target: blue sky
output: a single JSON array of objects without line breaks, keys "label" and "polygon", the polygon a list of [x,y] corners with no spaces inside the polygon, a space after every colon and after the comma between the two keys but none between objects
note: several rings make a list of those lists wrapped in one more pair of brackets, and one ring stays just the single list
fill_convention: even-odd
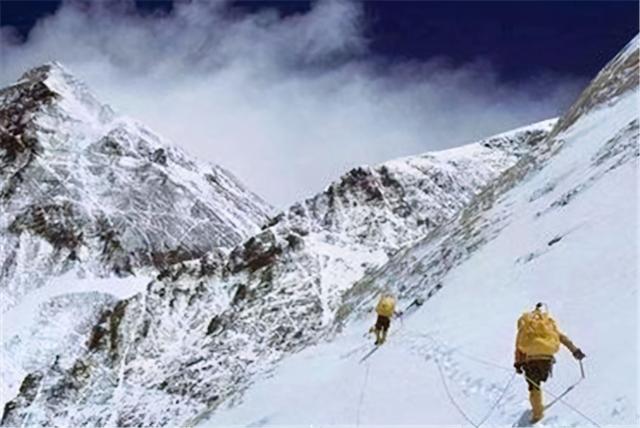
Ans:
[{"label": "blue sky", "polygon": [[[369,53],[393,60],[444,58],[458,65],[481,58],[492,62],[504,80],[519,80],[532,73],[546,70],[586,77],[592,77],[638,30],[639,3],[635,1],[369,1],[364,2],[366,34],[370,38]],[[60,7],[61,1],[3,0],[0,4],[0,25],[15,27],[25,39],[38,19],[53,13]],[[284,16],[309,12],[312,2],[304,1],[231,1],[235,13],[253,13],[267,9],[274,9]],[[136,1],[135,14],[156,14],[171,13],[174,1],[147,1]]]}]

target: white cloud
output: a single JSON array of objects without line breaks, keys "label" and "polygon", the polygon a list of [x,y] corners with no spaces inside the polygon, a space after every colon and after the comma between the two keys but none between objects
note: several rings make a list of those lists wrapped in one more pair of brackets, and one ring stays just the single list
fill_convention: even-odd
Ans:
[{"label": "white cloud", "polygon": [[227,167],[256,192],[280,207],[317,192],[351,166],[381,162],[395,157],[450,147],[510,128],[560,114],[585,82],[556,76],[536,76],[517,86],[501,83],[489,65],[479,62],[455,68],[443,61],[392,63],[368,54],[362,12],[356,3],[330,0],[316,3],[309,13],[282,17],[273,9],[256,14],[235,13],[222,2],[180,2],[169,16],[141,16],[132,14],[126,5],[116,11],[111,3],[66,3],[56,14],[39,22],[25,43],[17,43],[7,30],[0,33],[2,59],[0,84],[9,84],[28,68],[53,59],[63,63],[92,87],[99,97],[117,109],[138,119],[193,154]]}]

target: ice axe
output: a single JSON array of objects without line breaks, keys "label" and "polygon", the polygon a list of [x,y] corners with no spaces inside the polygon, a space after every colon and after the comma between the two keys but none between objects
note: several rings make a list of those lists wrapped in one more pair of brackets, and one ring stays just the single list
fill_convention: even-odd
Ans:
[{"label": "ice axe", "polygon": [[579,360],[579,364],[580,368],[581,376],[579,380],[565,389],[562,393],[555,397],[553,401],[551,401],[546,407],[545,405],[545,410],[549,408],[554,404],[559,401],[564,397],[586,378],[583,364],[582,360]]}]

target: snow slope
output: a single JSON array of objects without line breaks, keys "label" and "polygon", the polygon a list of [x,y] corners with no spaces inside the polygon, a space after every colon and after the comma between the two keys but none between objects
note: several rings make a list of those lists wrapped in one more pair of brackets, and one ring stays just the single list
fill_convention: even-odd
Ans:
[{"label": "snow slope", "polygon": [[[452,217],[489,183],[514,164],[547,136],[556,121],[551,120],[454,150],[400,159],[377,166],[355,168],[314,197],[296,204],[266,225],[263,230],[226,254],[217,250],[200,259],[176,264],[165,270],[143,293],[119,303],[121,311],[114,311],[97,325],[88,341],[94,344],[73,363],[59,368],[41,367],[37,375],[11,403],[12,409],[5,413],[5,423],[20,423],[27,418],[33,423],[117,425],[172,425],[183,422],[247,388],[254,375],[269,369],[284,356],[310,345],[332,330],[342,293],[368,272],[383,264],[400,248],[415,241]],[[89,375],[79,378],[74,366],[89,367]]]},{"label": "snow slope", "polygon": [[[229,401],[214,413],[197,419],[201,426],[249,426],[353,424],[357,425],[402,424],[469,426],[512,426],[528,406],[526,383],[512,372],[516,319],[538,301],[546,301],[561,327],[586,353],[586,378],[568,396],[548,409],[546,418],[537,426],[638,426],[638,307],[638,171],[639,146],[638,37],[593,81],[577,103],[588,108],[572,108],[536,155],[510,169],[453,220],[392,258],[385,266],[365,278],[344,297],[348,314],[338,325],[340,333],[331,341],[313,346],[284,361],[276,370],[262,376],[238,401]],[[416,296],[431,296],[419,310],[392,324],[391,339],[364,363],[358,361],[371,347],[372,338],[362,338],[374,319],[372,308],[381,289],[396,290],[405,306]],[[544,387],[547,402],[581,377],[578,366],[566,350],[561,350],[552,379]],[[614,77],[632,75],[633,83]]]}]

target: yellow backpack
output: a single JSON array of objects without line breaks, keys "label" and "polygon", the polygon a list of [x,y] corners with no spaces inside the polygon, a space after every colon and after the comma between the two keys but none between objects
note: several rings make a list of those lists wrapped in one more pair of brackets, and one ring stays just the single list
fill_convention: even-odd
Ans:
[{"label": "yellow backpack", "polygon": [[386,295],[381,297],[377,305],[376,310],[376,314],[390,318],[393,316],[395,309],[395,305],[396,303],[394,297],[389,295]]},{"label": "yellow backpack", "polygon": [[523,314],[518,321],[518,325],[517,346],[519,350],[529,356],[552,356],[559,350],[560,344],[560,339],[558,330],[554,321],[547,312],[543,312],[539,309]]}]

